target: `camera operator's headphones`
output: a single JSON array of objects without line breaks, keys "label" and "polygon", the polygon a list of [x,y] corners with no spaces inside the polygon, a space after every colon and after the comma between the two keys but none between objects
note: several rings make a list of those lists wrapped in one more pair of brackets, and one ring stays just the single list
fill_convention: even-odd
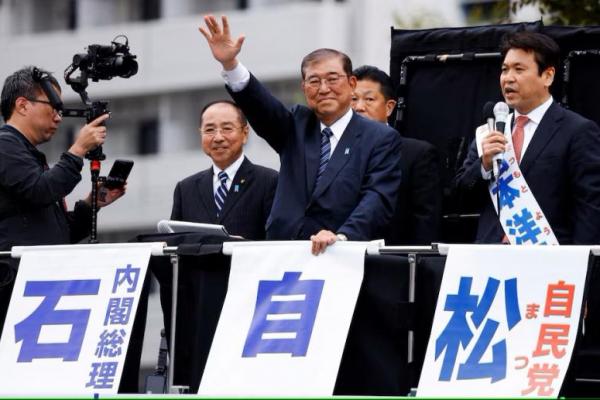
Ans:
[{"label": "camera operator's headphones", "polygon": [[56,92],[52,84],[50,79],[50,75],[46,72],[42,72],[36,67],[34,67],[32,73],[32,77],[34,81],[39,84],[46,95],[49,101],[53,108],[57,111],[63,111],[63,104],[59,96]]}]

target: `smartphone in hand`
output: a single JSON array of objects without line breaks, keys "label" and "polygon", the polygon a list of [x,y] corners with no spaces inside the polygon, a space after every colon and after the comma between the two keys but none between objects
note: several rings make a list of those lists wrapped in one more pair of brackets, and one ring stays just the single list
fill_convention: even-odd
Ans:
[{"label": "smartphone in hand", "polygon": [[108,189],[113,189],[122,188],[125,184],[132,168],[134,163],[132,160],[123,160],[117,159],[114,163],[104,183],[104,187]]}]

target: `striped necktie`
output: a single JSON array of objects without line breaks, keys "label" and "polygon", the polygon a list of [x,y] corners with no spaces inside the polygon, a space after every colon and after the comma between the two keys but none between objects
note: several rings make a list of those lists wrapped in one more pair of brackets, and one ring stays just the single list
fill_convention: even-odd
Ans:
[{"label": "striped necktie", "polygon": [[327,166],[328,162],[330,158],[331,147],[330,138],[333,134],[330,128],[327,127],[322,130],[320,157],[319,167],[317,177],[315,188],[318,186],[319,181],[325,170]]},{"label": "striped necktie", "polygon": [[225,200],[227,196],[227,192],[228,192],[226,184],[228,177],[227,173],[224,171],[218,172],[218,177],[220,184],[216,191],[214,198],[215,198],[215,202],[217,209],[217,217],[218,217],[224,205]]}]

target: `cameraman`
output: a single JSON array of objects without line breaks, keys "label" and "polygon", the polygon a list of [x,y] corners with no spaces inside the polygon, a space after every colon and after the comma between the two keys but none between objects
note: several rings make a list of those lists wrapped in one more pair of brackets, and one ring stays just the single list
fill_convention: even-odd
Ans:
[{"label": "cameraman", "polygon": [[[84,154],[104,143],[106,136],[106,127],[100,124],[110,116],[104,114],[81,128],[73,144],[54,166],[49,169],[45,155],[35,147],[52,139],[62,119],[61,113],[53,108],[39,82],[33,79],[33,67],[26,67],[12,74],[5,80],[1,95],[1,111],[6,124],[0,128],[0,250],[7,250],[16,245],[46,245],[76,243],[88,235],[91,225],[91,196],[78,202],[71,213],[67,211],[64,199],[80,181]],[[106,206],[124,194],[124,189],[105,190],[101,188],[99,207]],[[58,96],[61,91],[60,86],[54,77],[45,71],[41,71],[43,78],[48,79]]]},{"label": "cameraman", "polygon": [[[108,118],[108,114],[102,115],[81,129],[74,143],[52,168],[48,166],[45,155],[35,147],[52,139],[62,119],[61,113],[53,108],[39,83],[33,79],[33,67],[26,67],[12,74],[5,80],[1,95],[0,105],[2,116],[6,124],[0,127],[0,251],[6,251],[17,245],[45,245],[74,243],[86,237],[91,227],[91,196],[77,203],[72,212],[67,212],[65,198],[81,179],[81,171],[85,153],[104,143],[107,129],[100,124]],[[0,333],[2,328],[16,272],[0,259]],[[124,189],[100,190],[105,194],[99,201],[99,208],[109,204],[124,194]],[[49,81],[58,96],[61,88],[55,78],[45,71],[41,71]]]}]

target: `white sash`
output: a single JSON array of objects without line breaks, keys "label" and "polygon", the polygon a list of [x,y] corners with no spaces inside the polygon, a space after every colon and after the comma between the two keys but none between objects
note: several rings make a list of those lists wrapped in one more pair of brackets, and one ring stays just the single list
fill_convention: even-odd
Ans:
[{"label": "white sash", "polygon": [[[495,209],[499,216],[502,227],[508,239],[511,244],[558,245],[559,244],[549,223],[529,187],[518,165],[512,142],[512,137],[510,124],[506,124],[504,135],[508,141],[500,169],[498,179],[489,181],[488,191]],[[476,129],[476,139],[478,154],[482,156],[482,139],[490,133],[487,125],[482,125]],[[501,206],[498,213],[498,198]],[[513,120],[510,114],[508,120]]]}]

